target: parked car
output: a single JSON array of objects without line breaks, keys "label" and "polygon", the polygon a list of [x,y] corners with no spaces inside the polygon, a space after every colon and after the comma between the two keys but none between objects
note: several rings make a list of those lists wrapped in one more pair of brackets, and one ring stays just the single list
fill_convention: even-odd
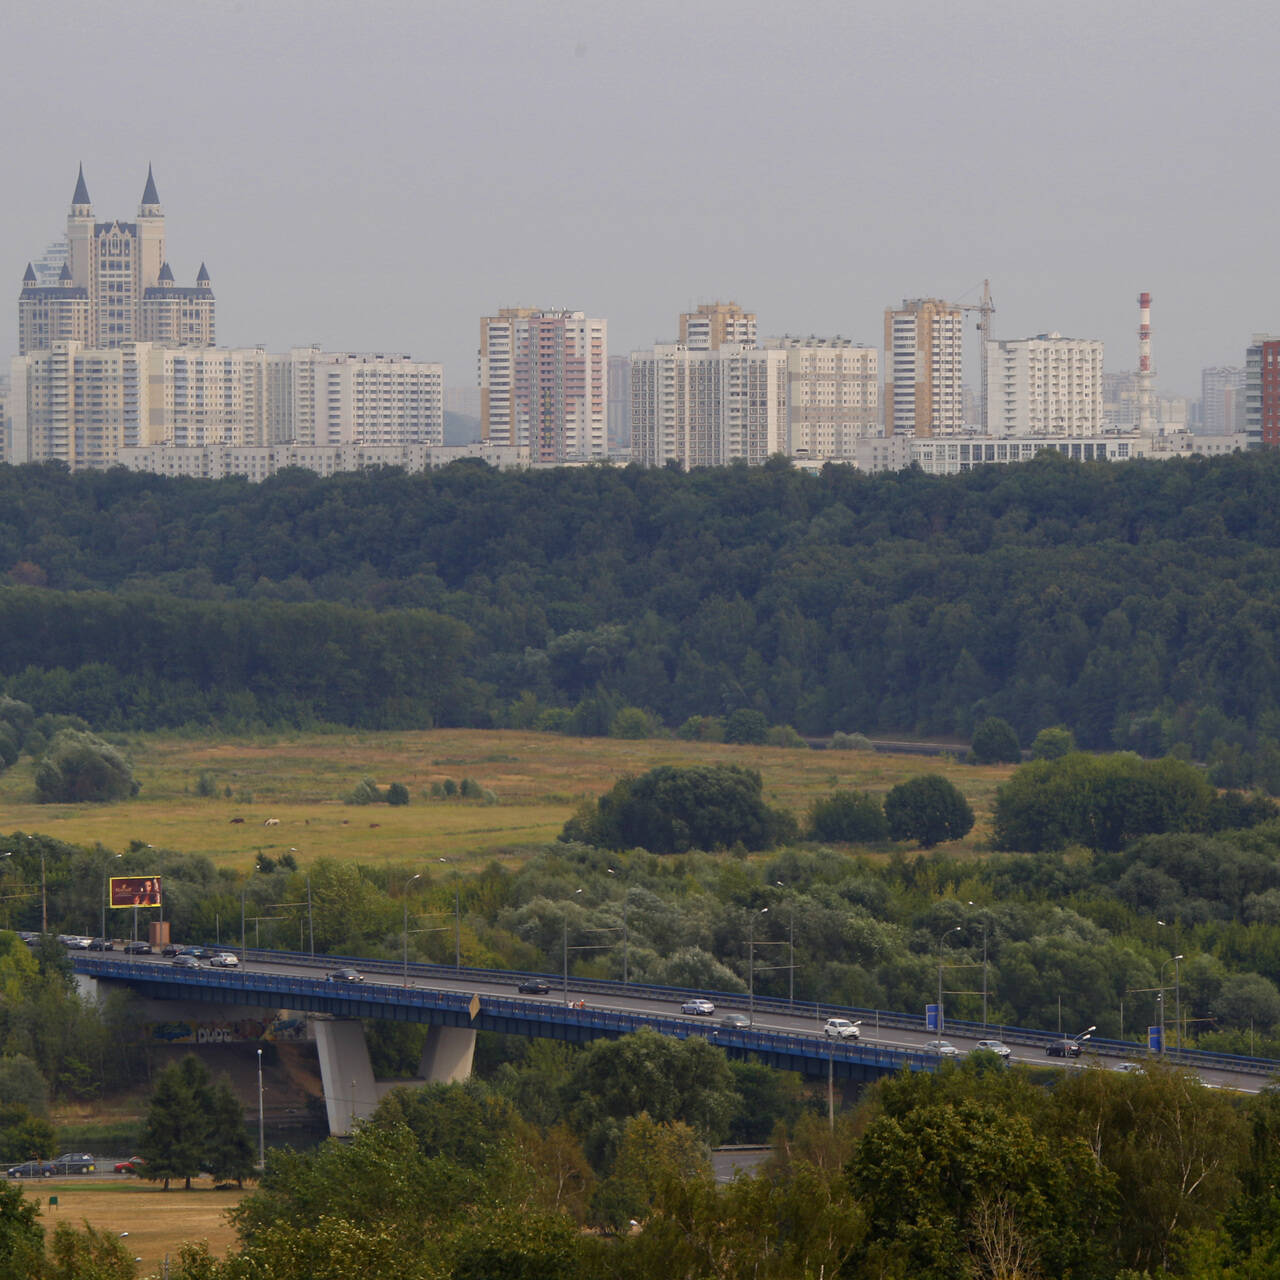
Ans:
[{"label": "parked car", "polygon": [[942,1039],[935,1039],[927,1042],[925,1046],[926,1052],[935,1053],[943,1057],[959,1057],[959,1050],[949,1042]]},{"label": "parked car", "polygon": [[550,985],[546,980],[539,978],[526,978],[517,985],[517,993],[543,995],[548,994],[551,990]]},{"label": "parked car", "polygon": [[730,1012],[721,1017],[718,1024],[722,1027],[736,1029],[746,1029],[751,1027],[752,1023],[750,1017],[744,1014],[736,1012]]},{"label": "parked car", "polygon": [[89,1153],[79,1153],[69,1152],[55,1157],[54,1164],[57,1172],[61,1174],[87,1174],[97,1171],[98,1165],[96,1157]]},{"label": "parked car", "polygon": [[114,1172],[118,1173],[137,1174],[141,1173],[146,1163],[143,1157],[135,1155],[123,1161],[116,1162],[114,1166]]},{"label": "parked car", "polygon": [[985,1039],[978,1042],[975,1046],[976,1050],[991,1052],[1002,1058],[1007,1058],[1011,1056],[1011,1049],[1001,1041],[993,1039]]},{"label": "parked car", "polygon": [[185,953],[179,953],[173,957],[172,963],[174,966],[186,969],[200,969],[199,962],[196,957]]},{"label": "parked car", "polygon": [[153,949],[150,944],[144,941],[129,941],[124,945],[123,950],[125,954],[132,954],[136,955],[149,954],[153,954]]},{"label": "parked car", "polygon": [[829,1037],[843,1039],[860,1039],[859,1023],[843,1018],[835,1017],[828,1019],[824,1027],[824,1034]]},{"label": "parked car", "polygon": [[239,959],[235,954],[228,952],[219,952],[210,956],[209,962],[211,966],[218,967],[239,967]]},{"label": "parked car", "polygon": [[703,998],[694,998],[684,1002],[681,1007],[681,1013],[698,1016],[712,1016],[715,1012],[715,1006],[710,1000]]},{"label": "parked car", "polygon": [[7,1176],[12,1178],[33,1177],[51,1177],[56,1171],[56,1167],[53,1162],[47,1161],[34,1160],[12,1166],[7,1169]]},{"label": "parked car", "polygon": [[327,973],[327,981],[334,982],[340,982],[361,983],[365,981],[363,974],[353,968],[345,968]]}]

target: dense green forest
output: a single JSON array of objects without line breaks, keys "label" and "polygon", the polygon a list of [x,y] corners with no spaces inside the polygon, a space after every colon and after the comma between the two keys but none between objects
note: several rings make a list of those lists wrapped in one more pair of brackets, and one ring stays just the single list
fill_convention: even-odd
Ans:
[{"label": "dense green forest", "polygon": [[1273,641],[1280,615],[1280,456],[1263,453],[1157,463],[1077,465],[1055,455],[943,479],[911,471],[871,476],[834,465],[811,477],[784,462],[694,472],[597,467],[504,473],[470,462],[415,476],[389,470],[323,478],[291,471],[264,483],[187,481],[118,471],[69,474],[51,465],[0,469],[0,563],[12,585],[0,591],[0,673],[10,694],[48,712],[80,715],[96,729],[197,724],[521,725],[606,733],[623,707],[641,708],[666,726],[749,708],[810,735],[841,730],[965,735],[989,714],[1009,720],[1025,744],[1043,727],[1065,724],[1084,748],[1128,747],[1153,755],[1175,750],[1211,763],[1221,784],[1280,786],[1280,679]]}]

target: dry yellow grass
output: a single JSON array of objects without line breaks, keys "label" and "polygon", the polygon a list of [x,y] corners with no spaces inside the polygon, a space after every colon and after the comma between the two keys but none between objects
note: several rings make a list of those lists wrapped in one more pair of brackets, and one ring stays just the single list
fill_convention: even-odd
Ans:
[{"label": "dry yellow grass", "polygon": [[[59,1221],[79,1227],[86,1223],[114,1235],[129,1233],[125,1243],[132,1257],[141,1258],[140,1275],[159,1275],[166,1255],[176,1261],[179,1247],[185,1242],[206,1241],[215,1254],[223,1257],[236,1239],[225,1215],[238,1202],[244,1193],[237,1191],[215,1191],[207,1180],[198,1180],[190,1192],[177,1188],[165,1192],[148,1184],[130,1181],[112,1182],[47,1182],[24,1190],[41,1205],[41,1223],[50,1234]],[[57,1207],[49,1205],[50,1196],[57,1196]]]},{"label": "dry yellow grass", "polygon": [[[323,856],[400,864],[443,857],[462,867],[481,865],[494,856],[518,861],[521,848],[552,840],[582,798],[600,795],[620,777],[662,764],[738,763],[760,770],[768,800],[802,815],[813,798],[850,786],[880,792],[917,773],[941,772],[966,792],[979,820],[963,849],[986,839],[995,787],[1011,772],[1008,766],[974,767],[939,758],[691,743],[675,740],[580,739],[515,731],[437,730],[414,733],[359,733],[234,740],[183,739],[162,735],[136,735],[126,745],[143,788],[135,800],[107,806],[34,805],[30,763],[25,761],[0,777],[0,829],[47,833],[72,843],[125,849],[131,841],[210,855],[218,864],[246,867],[259,851],[274,856],[293,850],[301,864]],[[394,780],[407,786],[412,802],[406,807],[345,805],[341,798],[365,775],[385,786]],[[497,796],[498,804],[429,798],[431,783],[470,777]],[[206,771],[214,778],[219,796],[207,799],[196,796],[197,778]]]}]

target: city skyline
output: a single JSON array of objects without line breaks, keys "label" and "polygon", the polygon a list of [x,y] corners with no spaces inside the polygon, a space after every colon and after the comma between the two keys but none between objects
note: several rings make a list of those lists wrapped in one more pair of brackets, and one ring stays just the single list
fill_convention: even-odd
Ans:
[{"label": "city skyline", "polygon": [[[43,101],[37,119],[10,137],[9,172],[23,177],[2,215],[15,291],[23,268],[58,232],[69,177],[82,160],[99,210],[132,210],[147,162],[153,164],[170,219],[185,230],[171,266],[186,281],[204,259],[219,288],[219,340],[227,345],[406,351],[444,365],[450,385],[475,383],[475,318],[508,306],[570,307],[609,318],[613,351],[641,350],[666,339],[670,314],[730,297],[758,313],[762,332],[836,334],[876,345],[884,308],[914,295],[973,302],[987,278],[997,305],[993,337],[1018,338],[1049,331],[1104,341],[1111,370],[1136,364],[1136,293],[1152,292],[1157,386],[1194,397],[1203,366],[1240,364],[1252,333],[1274,330],[1269,273],[1257,260],[1275,178],[1241,159],[1251,121],[1266,117],[1269,17],[1260,4],[1168,5],[1153,13],[1090,2],[1062,8],[985,2],[962,12],[911,2],[885,13],[866,5],[802,3],[783,12],[760,6],[645,4],[624,11],[576,4],[431,6],[390,3],[265,5],[250,26],[232,3],[200,7],[127,0],[112,11],[65,0],[14,15],[10,44],[32,55],[16,59],[3,87],[10,120],[29,119],[25,103]],[[46,94],[51,63],[76,93]],[[12,316],[1,309],[6,353],[17,350]],[[198,67],[198,110],[185,104]]]}]

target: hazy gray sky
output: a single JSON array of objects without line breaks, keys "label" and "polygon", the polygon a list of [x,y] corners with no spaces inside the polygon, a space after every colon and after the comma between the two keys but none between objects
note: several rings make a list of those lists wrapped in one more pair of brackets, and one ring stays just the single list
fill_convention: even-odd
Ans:
[{"label": "hazy gray sky", "polygon": [[1050,331],[1105,340],[1108,370],[1135,366],[1138,291],[1151,290],[1157,386],[1196,395],[1202,365],[1240,362],[1251,332],[1280,329],[1273,233],[1280,172],[1271,159],[1280,17],[1262,0],[1059,0],[1055,3],[822,0],[637,0],[621,3],[185,0],[25,0],[6,18],[1,82],[8,181],[2,213],[12,303],[0,310],[0,348],[16,352],[16,299],[25,263],[62,231],[80,160],[98,217],[134,218],[150,160],[167,217],[168,256],[182,285],[206,259],[214,283],[220,344],[400,351],[444,363],[448,385],[474,385],[479,316],[504,305],[565,306],[608,317],[612,353],[674,338],[677,314],[702,300],[733,299],[758,313],[761,332],[837,333],[880,346],[883,308],[911,295],[973,300],[990,277],[1000,338]]}]

